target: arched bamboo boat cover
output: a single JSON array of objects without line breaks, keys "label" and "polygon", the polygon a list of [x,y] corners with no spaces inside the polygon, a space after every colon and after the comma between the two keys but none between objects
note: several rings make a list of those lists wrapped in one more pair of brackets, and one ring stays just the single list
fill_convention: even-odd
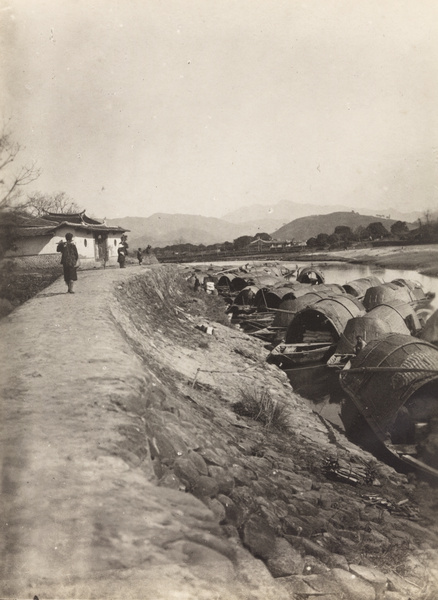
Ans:
[{"label": "arched bamboo boat cover", "polygon": [[410,289],[406,287],[401,287],[393,283],[384,283],[386,284],[372,287],[367,290],[363,299],[363,304],[368,311],[380,304],[383,304],[393,300],[398,300],[407,303],[416,303],[418,299]]},{"label": "arched bamboo boat cover", "polygon": [[348,282],[343,285],[344,290],[351,295],[360,299],[363,298],[366,292],[369,288],[381,285],[382,281],[378,277],[374,276],[367,277],[361,278]]},{"label": "arched bamboo boat cover", "polygon": [[360,301],[348,295],[340,295],[336,296],[332,296],[321,299],[311,306],[303,309],[294,316],[288,327],[285,339],[286,343],[298,343],[302,342],[306,331],[325,331],[330,333],[332,342],[337,342],[347,323],[350,319],[365,313],[364,307]]},{"label": "arched bamboo boat cover", "polygon": [[297,276],[297,281],[301,283],[316,283],[321,284],[325,282],[325,277],[322,271],[313,267],[306,267],[301,270]]},{"label": "arched bamboo boat cover", "polygon": [[424,327],[419,336],[420,338],[433,344],[438,345],[438,310],[432,314],[426,322]]},{"label": "arched bamboo boat cover", "polygon": [[[350,319],[340,337],[336,350],[336,354],[354,354],[357,336],[361,336],[367,343],[374,340],[379,339],[395,332],[410,336],[410,332],[403,319],[396,313],[390,314],[387,319],[382,311],[377,310],[381,308],[380,306],[362,316]],[[375,315],[373,311],[378,311]]]},{"label": "arched bamboo boat cover", "polygon": [[395,279],[390,283],[409,289],[414,300],[412,301],[420,303],[426,303],[427,299],[432,300],[435,295],[430,293],[426,294],[421,284],[416,281],[408,280],[401,278],[397,278],[399,279]]},{"label": "arched bamboo boat cover", "polygon": [[328,297],[330,294],[326,291],[319,289],[325,286],[311,286],[312,291],[296,298],[289,298],[282,301],[279,307],[279,312],[276,313],[272,326],[275,327],[282,327],[286,328],[297,313],[303,309],[312,305],[320,300],[320,299]]},{"label": "arched bamboo boat cover", "polygon": [[255,298],[255,303],[258,307],[260,303],[268,308],[278,308],[283,300],[296,298],[294,289],[287,287],[280,287],[278,288],[273,288],[269,290],[265,291],[263,295],[261,294]]},{"label": "arched bamboo boat cover", "polygon": [[411,290],[418,289],[423,290],[423,289],[420,283],[415,281],[409,280],[402,278],[398,278],[393,280],[392,281],[392,282],[400,287],[406,287]]},{"label": "arched bamboo boat cover", "polygon": [[410,334],[415,335],[421,330],[421,323],[414,309],[411,305],[399,300],[393,300],[378,305],[368,312],[369,316],[383,319],[389,323],[391,327],[391,332],[396,333],[405,333],[404,329],[400,324],[401,320],[407,328]]},{"label": "arched bamboo boat cover", "polygon": [[240,291],[248,285],[246,279],[242,277],[236,275],[232,273],[227,273],[229,274],[224,274],[220,276],[217,282],[217,288],[226,288],[232,292],[236,292]]},{"label": "arched bamboo boat cover", "polygon": [[[255,303],[258,307],[258,300],[265,306],[269,308],[279,308],[282,301],[297,299],[309,295],[309,290],[315,289],[315,287],[308,284],[291,284],[287,285],[281,285],[275,286],[263,294],[261,294],[255,299]],[[323,285],[317,287],[320,292],[319,298],[325,295],[335,295],[335,294],[325,289],[320,291],[320,287],[324,288],[327,286]],[[308,305],[304,304],[303,307]]]},{"label": "arched bamboo boat cover", "polygon": [[[351,369],[344,369],[340,375],[340,383],[360,412],[366,419],[378,437],[384,441],[401,407],[417,392],[424,386],[433,382],[438,383],[438,350],[435,346],[412,336],[397,334],[391,334],[383,338],[370,342],[351,363]],[[370,371],[356,372],[352,369],[361,368],[368,369],[377,367],[384,369],[377,372]]]},{"label": "arched bamboo boat cover", "polygon": [[334,283],[330,283],[330,284],[325,283],[323,284],[319,284],[318,286],[318,290],[323,290],[328,292],[334,295],[342,294],[346,294],[346,292],[342,285]]},{"label": "arched bamboo boat cover", "polygon": [[239,292],[234,301],[234,304],[242,306],[247,305],[251,306],[254,304],[254,300],[259,288],[255,286],[248,286]]},{"label": "arched bamboo boat cover", "polygon": [[[259,288],[259,289],[254,299],[254,304],[257,308],[262,310],[268,308],[268,304],[266,298],[267,293],[273,289],[276,284],[278,284],[278,279],[273,278],[269,276],[263,276],[265,277],[260,277],[254,280],[252,284]],[[291,292],[291,288],[285,288],[290,292]]]}]

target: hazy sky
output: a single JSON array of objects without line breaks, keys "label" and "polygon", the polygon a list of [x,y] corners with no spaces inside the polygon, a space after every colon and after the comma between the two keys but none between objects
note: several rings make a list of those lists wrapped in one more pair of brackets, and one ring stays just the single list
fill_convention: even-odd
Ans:
[{"label": "hazy sky", "polygon": [[48,193],[64,190],[91,213],[102,217],[147,216],[155,212],[178,212],[220,216],[241,206],[290,200],[297,202],[415,209],[438,206],[438,2],[432,0],[167,0],[0,0],[1,37],[0,108],[16,139],[25,147],[21,159],[37,162],[43,173],[32,189]]}]

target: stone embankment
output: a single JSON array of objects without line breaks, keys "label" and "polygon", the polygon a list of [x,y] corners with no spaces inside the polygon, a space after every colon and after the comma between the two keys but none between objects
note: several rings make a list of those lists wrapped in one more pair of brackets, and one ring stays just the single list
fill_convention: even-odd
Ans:
[{"label": "stone embankment", "polygon": [[[156,265],[80,273],[75,295],[67,295],[61,279],[0,322],[1,350],[2,443],[0,597],[121,598],[212,600],[322,599],[431,600],[438,595],[438,531],[434,491],[429,485],[399,474],[352,444],[291,389],[284,373],[265,362],[266,352],[262,344],[238,330],[213,321],[215,310],[220,320],[219,299],[190,291],[176,268]],[[339,478],[327,467],[328,459],[344,470],[350,477]]]}]

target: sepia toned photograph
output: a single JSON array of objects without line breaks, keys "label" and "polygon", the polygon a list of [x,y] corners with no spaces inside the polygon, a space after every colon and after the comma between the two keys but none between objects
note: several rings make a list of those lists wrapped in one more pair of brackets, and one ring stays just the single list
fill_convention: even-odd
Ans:
[{"label": "sepia toned photograph", "polygon": [[0,0],[0,600],[437,600],[438,587],[438,3],[422,0]]}]

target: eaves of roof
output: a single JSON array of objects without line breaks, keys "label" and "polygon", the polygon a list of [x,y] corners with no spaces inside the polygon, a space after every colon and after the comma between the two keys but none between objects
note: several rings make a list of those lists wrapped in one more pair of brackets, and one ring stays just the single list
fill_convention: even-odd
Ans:
[{"label": "eaves of roof", "polygon": [[89,231],[95,231],[120,232],[122,233],[130,230],[128,230],[119,226],[109,226],[102,224],[95,225],[95,224],[90,225],[83,223],[78,223],[66,221],[61,222],[56,224],[55,229],[58,229],[62,227],[69,227],[77,229],[81,229]]},{"label": "eaves of roof", "polygon": [[30,237],[49,236],[53,236],[55,233],[57,227],[49,226],[47,227],[19,227],[17,231],[19,237]]},{"label": "eaves of roof", "polygon": [[66,221],[48,226],[18,227],[17,230],[18,237],[26,237],[41,236],[54,235],[56,231],[62,227],[70,227],[74,229],[79,229],[92,232],[108,232],[119,233],[121,234],[129,230],[116,226],[94,225],[89,225],[73,223]]}]

